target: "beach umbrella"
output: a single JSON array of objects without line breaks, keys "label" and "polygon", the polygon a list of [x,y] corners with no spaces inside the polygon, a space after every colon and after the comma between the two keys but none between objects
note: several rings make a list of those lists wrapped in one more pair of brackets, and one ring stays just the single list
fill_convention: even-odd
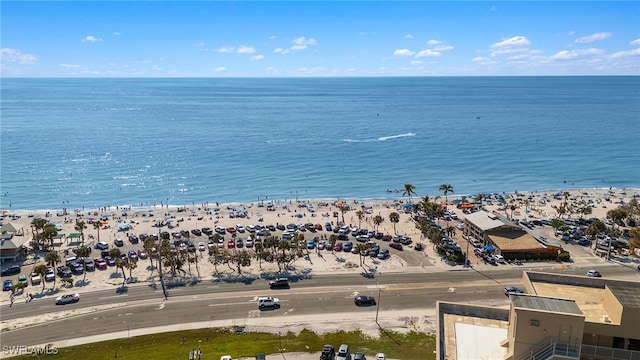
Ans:
[{"label": "beach umbrella", "polygon": [[484,249],[490,252],[492,252],[496,249],[492,246],[490,245],[486,245],[485,244]]}]

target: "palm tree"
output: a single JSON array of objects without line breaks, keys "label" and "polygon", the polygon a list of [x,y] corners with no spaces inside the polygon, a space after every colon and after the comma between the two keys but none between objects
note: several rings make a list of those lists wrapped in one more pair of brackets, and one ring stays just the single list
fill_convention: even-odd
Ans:
[{"label": "palm tree", "polygon": [[84,233],[84,229],[88,228],[87,227],[84,221],[77,221],[74,227],[75,230],[80,232],[82,241],[82,245],[84,246],[84,240],[85,242]]},{"label": "palm tree", "polygon": [[412,195],[416,195],[415,188],[414,184],[406,183],[404,186],[403,196],[407,196],[410,204],[412,201]]},{"label": "palm tree", "polygon": [[[59,255],[56,251],[49,251],[45,257],[45,260],[47,264],[53,267],[54,271],[54,273],[57,272],[57,266],[61,261]],[[54,287],[55,289],[56,281],[56,277],[54,277]],[[42,277],[44,283],[44,274]],[[45,268],[45,276],[46,274],[46,266]]]},{"label": "palm tree", "polygon": [[475,198],[476,203],[477,202],[480,202],[480,208],[484,207],[483,206],[483,201],[486,199],[486,195],[482,193],[479,193]]},{"label": "palm tree", "polygon": [[143,243],[143,247],[146,252],[148,255],[150,260],[150,264],[153,271],[153,258],[152,253],[155,247],[155,240],[151,237],[146,237]]},{"label": "palm tree", "polygon": [[399,223],[400,219],[400,214],[396,212],[391,212],[389,215],[389,219],[391,223],[392,221],[394,228],[394,233],[396,233],[396,224]]},{"label": "palm tree", "polygon": [[[625,219],[629,216],[628,215],[626,211],[622,209],[618,208],[619,209],[613,209],[608,211],[606,215],[607,219],[611,220],[613,224],[612,227],[612,232],[617,233],[616,224],[620,223]],[[610,259],[611,247],[613,241],[609,240],[609,245],[608,250],[607,259]]]},{"label": "palm tree", "polygon": [[93,223],[93,227],[97,232],[97,237],[98,243],[100,240],[100,230],[102,225],[100,221],[94,221]]},{"label": "palm tree", "polygon": [[376,231],[380,230],[379,229],[380,224],[384,222],[384,218],[380,215],[375,215],[373,219],[373,222],[376,227]]},{"label": "palm tree", "polygon": [[342,215],[342,223],[344,226],[345,222],[345,214],[348,210],[348,205],[344,204],[342,204],[339,208],[340,211]]},{"label": "palm tree", "polygon": [[331,234],[329,237],[329,243],[331,247],[331,251],[333,254],[334,250],[334,247],[338,239],[338,236],[335,234]]},{"label": "palm tree", "polygon": [[76,255],[80,258],[82,259],[82,264],[84,269],[83,274],[83,283],[86,279],[87,269],[86,265],[85,260],[89,255],[90,254],[90,250],[87,246],[82,246],[76,249]]},{"label": "palm tree", "polygon": [[358,227],[360,230],[361,226],[361,222],[364,217],[365,212],[361,210],[357,210],[356,213],[358,220]]},{"label": "palm tree", "polygon": [[[39,264],[41,265],[37,265],[33,270],[33,274],[34,273],[40,276],[42,284],[42,291],[44,291],[45,287],[45,277],[47,273],[47,269],[46,265],[42,264]],[[54,279],[54,289],[55,287],[55,277]]]},{"label": "palm tree", "polygon": [[[591,244],[593,244],[593,242],[599,234],[603,233],[606,231],[606,227],[605,223],[598,219],[597,219],[590,224],[589,225],[585,231],[585,235],[589,236],[591,240]],[[553,226],[553,222],[552,220],[552,224]]]},{"label": "palm tree", "polygon": [[[114,259],[114,260],[116,263],[116,265],[121,258],[121,252],[119,248],[112,248],[109,253],[109,256]],[[118,274],[118,266],[116,266],[116,274]]]},{"label": "palm tree", "polygon": [[355,247],[359,255],[360,262],[360,266],[362,267],[364,263],[364,261],[363,259],[366,255],[367,250],[367,246],[366,245],[362,243],[358,243]]},{"label": "palm tree", "polygon": [[449,184],[443,184],[439,186],[439,190],[443,192],[445,196],[445,204],[448,205],[448,193],[454,193],[453,186]]},{"label": "palm tree", "polygon": [[[41,248],[38,243],[38,240],[44,240],[44,238],[40,236],[39,235],[38,230],[43,230],[46,224],[47,224],[47,220],[43,218],[38,218],[40,219],[34,219],[31,223],[31,224],[33,228],[32,233],[33,231],[33,237],[36,243],[37,244],[38,244],[37,248]],[[41,247],[44,248],[44,242]]]},{"label": "palm tree", "polygon": [[448,226],[443,230],[446,235],[451,238],[452,237],[454,236],[456,232],[456,228],[453,226]]}]

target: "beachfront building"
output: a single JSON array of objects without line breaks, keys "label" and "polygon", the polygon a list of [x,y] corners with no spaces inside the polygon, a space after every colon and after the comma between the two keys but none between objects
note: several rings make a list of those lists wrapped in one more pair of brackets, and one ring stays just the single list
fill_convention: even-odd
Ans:
[{"label": "beachfront building", "polygon": [[15,262],[21,260],[25,258],[27,254],[27,250],[24,245],[27,241],[27,237],[23,236],[15,236],[10,233],[4,233],[0,235],[0,264],[4,264],[6,262]]},{"label": "beachfront building", "polygon": [[480,241],[482,245],[507,259],[550,258],[555,258],[562,248],[539,240],[530,233],[517,224],[497,214],[484,211],[479,211],[465,216],[465,234]]},{"label": "beachfront building", "polygon": [[437,302],[437,359],[444,360],[498,359],[511,360],[535,359],[540,360],[563,359],[640,359],[640,327],[637,322],[640,317],[640,283],[633,282],[534,272],[523,272],[523,280],[526,294],[509,294],[509,308],[498,308],[457,303]]}]

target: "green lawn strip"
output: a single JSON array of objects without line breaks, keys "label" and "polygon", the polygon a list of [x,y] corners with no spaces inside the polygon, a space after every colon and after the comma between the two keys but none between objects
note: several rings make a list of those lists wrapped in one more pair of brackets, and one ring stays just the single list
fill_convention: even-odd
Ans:
[{"label": "green lawn strip", "polygon": [[[435,359],[435,337],[424,333],[412,332],[405,334],[391,331],[381,330],[378,338],[368,336],[359,331],[341,331],[319,335],[304,329],[300,334],[286,333],[279,334],[256,332],[245,332],[238,334],[233,329],[217,328],[162,333],[63,348],[59,349],[59,355],[52,356],[57,360],[93,359],[91,360],[108,359],[146,360],[151,359],[163,360],[187,359],[191,349],[201,350],[203,359],[218,359],[223,355],[230,355],[234,358],[251,357],[260,352],[271,354],[282,352],[319,352],[324,344],[332,344],[337,349],[343,343],[349,344],[352,353],[362,351],[372,358],[377,352],[385,352],[388,357],[396,359]],[[41,354],[38,358],[51,358]],[[33,359],[32,355],[20,358]]]}]

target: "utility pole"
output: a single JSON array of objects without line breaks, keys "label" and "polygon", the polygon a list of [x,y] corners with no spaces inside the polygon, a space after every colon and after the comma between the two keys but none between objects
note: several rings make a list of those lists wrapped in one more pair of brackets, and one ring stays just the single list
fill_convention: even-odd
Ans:
[{"label": "utility pole", "polygon": [[378,299],[376,303],[377,307],[376,308],[376,316],[375,321],[377,325],[378,325],[380,329],[381,327],[378,321],[379,310],[381,295],[381,290],[382,290],[379,285],[379,282],[376,275],[376,283],[378,290]]},{"label": "utility pole", "polygon": [[[158,234],[159,246],[158,253],[157,251],[158,256],[157,260],[159,269],[159,277],[161,284],[162,290],[163,292],[164,300],[167,300],[168,296],[165,285],[163,277],[162,266],[162,260],[161,249],[163,244],[163,240],[161,237],[160,231],[160,227],[158,227]],[[156,226],[158,226],[157,223],[156,221]]]}]

